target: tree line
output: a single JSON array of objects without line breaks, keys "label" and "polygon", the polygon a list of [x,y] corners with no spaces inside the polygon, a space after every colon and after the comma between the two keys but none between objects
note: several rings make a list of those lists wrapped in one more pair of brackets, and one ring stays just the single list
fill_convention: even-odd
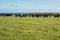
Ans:
[{"label": "tree line", "polygon": [[42,17],[40,16],[45,17],[49,17],[53,16],[56,17],[60,17],[60,13],[24,13],[26,14],[22,13],[17,13],[13,14],[13,13],[10,14],[9,12],[8,14],[4,13],[6,14],[0,13],[0,16],[11,16],[22,17],[28,17],[26,16],[33,17]]}]

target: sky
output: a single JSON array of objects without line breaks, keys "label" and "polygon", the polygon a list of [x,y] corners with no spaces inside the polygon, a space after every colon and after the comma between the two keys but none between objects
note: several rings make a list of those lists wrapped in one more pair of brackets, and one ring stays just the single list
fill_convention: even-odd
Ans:
[{"label": "sky", "polygon": [[0,0],[0,12],[60,12],[60,0]]}]

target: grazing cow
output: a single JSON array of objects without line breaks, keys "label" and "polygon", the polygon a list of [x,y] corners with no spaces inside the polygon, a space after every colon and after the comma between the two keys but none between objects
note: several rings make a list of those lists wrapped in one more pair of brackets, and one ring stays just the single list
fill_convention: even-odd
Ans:
[{"label": "grazing cow", "polygon": [[34,13],[29,16],[35,17],[39,17],[41,15],[37,13]]},{"label": "grazing cow", "polygon": [[0,16],[13,16],[13,14],[0,14]]},{"label": "grazing cow", "polygon": [[16,17],[21,17],[21,14],[15,14]]},{"label": "grazing cow", "polygon": [[32,15],[30,14],[27,16],[32,17]]},{"label": "grazing cow", "polygon": [[13,16],[13,14],[3,14],[6,16]]},{"label": "grazing cow", "polygon": [[34,13],[33,15],[32,13],[32,17],[35,17]]},{"label": "grazing cow", "polygon": [[37,17],[39,17],[39,15],[34,15]]},{"label": "grazing cow", "polygon": [[48,14],[43,14],[42,16],[44,17],[48,17]]},{"label": "grazing cow", "polygon": [[57,13],[53,14],[54,17],[59,17],[60,15]]},{"label": "grazing cow", "polygon": [[27,14],[23,14],[22,17],[27,17],[29,15]]},{"label": "grazing cow", "polygon": [[59,15],[54,15],[54,17],[59,17]]}]

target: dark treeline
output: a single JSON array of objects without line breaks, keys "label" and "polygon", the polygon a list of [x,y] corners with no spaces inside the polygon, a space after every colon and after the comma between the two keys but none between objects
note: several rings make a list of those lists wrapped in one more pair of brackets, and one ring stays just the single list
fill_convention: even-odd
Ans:
[{"label": "dark treeline", "polygon": [[29,16],[30,17],[42,17],[40,16],[45,17],[52,17],[50,16],[59,17],[60,15],[60,13],[24,13],[26,14],[22,13],[14,13],[16,14],[12,13],[7,13],[9,14],[3,13],[5,14],[1,13],[0,12],[0,16],[12,16],[21,17],[25,17]]}]

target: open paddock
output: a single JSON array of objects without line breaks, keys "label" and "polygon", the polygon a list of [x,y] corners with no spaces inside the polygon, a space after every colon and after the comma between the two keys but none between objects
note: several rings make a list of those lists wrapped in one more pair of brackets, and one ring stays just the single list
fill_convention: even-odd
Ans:
[{"label": "open paddock", "polygon": [[0,40],[60,40],[60,16],[59,18],[49,17],[37,17],[39,18],[33,17],[18,17],[8,16],[10,17],[6,16],[0,16]]}]

